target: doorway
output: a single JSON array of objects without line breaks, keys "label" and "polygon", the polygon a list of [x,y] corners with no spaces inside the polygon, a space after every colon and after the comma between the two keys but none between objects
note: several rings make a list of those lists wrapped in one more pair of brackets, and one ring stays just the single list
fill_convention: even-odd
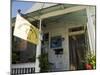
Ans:
[{"label": "doorway", "polygon": [[85,62],[86,48],[85,38],[85,34],[83,33],[84,34],[73,35],[69,36],[69,51],[70,65],[70,70],[78,70],[85,69],[81,66],[79,65],[81,65]]}]

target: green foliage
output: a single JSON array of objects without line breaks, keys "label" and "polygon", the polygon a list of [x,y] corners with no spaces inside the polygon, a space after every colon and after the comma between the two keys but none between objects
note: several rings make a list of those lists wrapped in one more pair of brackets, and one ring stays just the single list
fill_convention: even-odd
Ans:
[{"label": "green foliage", "polygon": [[48,59],[48,54],[46,53],[44,53],[39,56],[40,65],[39,65],[41,69],[40,72],[48,72],[50,67]]},{"label": "green foliage", "polygon": [[19,52],[17,51],[12,51],[12,64],[15,64],[19,62]]},{"label": "green foliage", "polygon": [[93,66],[93,69],[96,69],[96,55],[92,53],[90,54],[88,54],[87,57],[87,62]]}]

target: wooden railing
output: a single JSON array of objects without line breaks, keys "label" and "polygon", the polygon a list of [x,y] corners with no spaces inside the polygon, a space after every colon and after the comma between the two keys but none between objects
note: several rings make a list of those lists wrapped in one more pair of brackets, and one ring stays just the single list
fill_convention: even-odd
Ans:
[{"label": "wooden railing", "polygon": [[33,63],[23,63],[21,64],[13,64],[11,67],[11,74],[14,75],[29,74],[35,73],[35,64]]}]

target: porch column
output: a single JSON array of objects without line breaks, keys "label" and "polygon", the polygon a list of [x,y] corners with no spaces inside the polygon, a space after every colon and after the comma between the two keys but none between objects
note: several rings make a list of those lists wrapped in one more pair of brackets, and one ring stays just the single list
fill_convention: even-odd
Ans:
[{"label": "porch column", "polygon": [[91,52],[95,53],[95,7],[93,6],[94,7],[89,6],[86,8],[87,14],[87,21],[88,19],[87,24],[87,29],[88,33],[89,41]]},{"label": "porch column", "polygon": [[36,52],[36,56],[35,69],[35,73],[38,72],[40,72],[40,67],[39,66],[40,62],[39,61],[39,57],[41,54],[41,42],[42,38],[41,31],[41,18],[40,20],[39,30],[40,32],[39,36],[39,40],[40,40],[38,45],[37,46]]}]

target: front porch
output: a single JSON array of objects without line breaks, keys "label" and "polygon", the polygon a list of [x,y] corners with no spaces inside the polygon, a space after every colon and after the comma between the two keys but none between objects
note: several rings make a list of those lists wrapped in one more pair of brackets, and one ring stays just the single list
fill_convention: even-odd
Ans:
[{"label": "front porch", "polygon": [[[56,5],[52,7],[46,8],[40,11],[40,10],[33,12],[31,12],[25,15],[28,20],[32,23],[38,27],[39,27],[38,24],[37,20],[34,19],[41,19],[42,27],[43,41],[42,39],[41,53],[48,53],[48,57],[47,57],[50,64],[51,65],[49,70],[47,71],[61,71],[78,70],[83,70],[83,68],[79,68],[81,67],[77,65],[81,65],[84,62],[86,62],[86,53],[91,50],[94,50],[96,48],[92,47],[91,47],[93,44],[90,45],[90,40],[94,40],[92,41],[95,45],[95,39],[93,35],[93,34],[88,35],[88,34],[93,32],[92,29],[90,30],[87,25],[87,23],[90,23],[89,18],[87,16],[87,7],[89,6],[71,5],[63,4],[59,5]],[[17,64],[12,65],[12,74],[21,74],[30,73],[34,73],[35,68],[34,63],[26,63],[24,64]],[[91,36],[93,37],[91,38],[90,36]],[[43,69],[42,67],[41,69]],[[28,48],[27,49],[28,51]]]}]

